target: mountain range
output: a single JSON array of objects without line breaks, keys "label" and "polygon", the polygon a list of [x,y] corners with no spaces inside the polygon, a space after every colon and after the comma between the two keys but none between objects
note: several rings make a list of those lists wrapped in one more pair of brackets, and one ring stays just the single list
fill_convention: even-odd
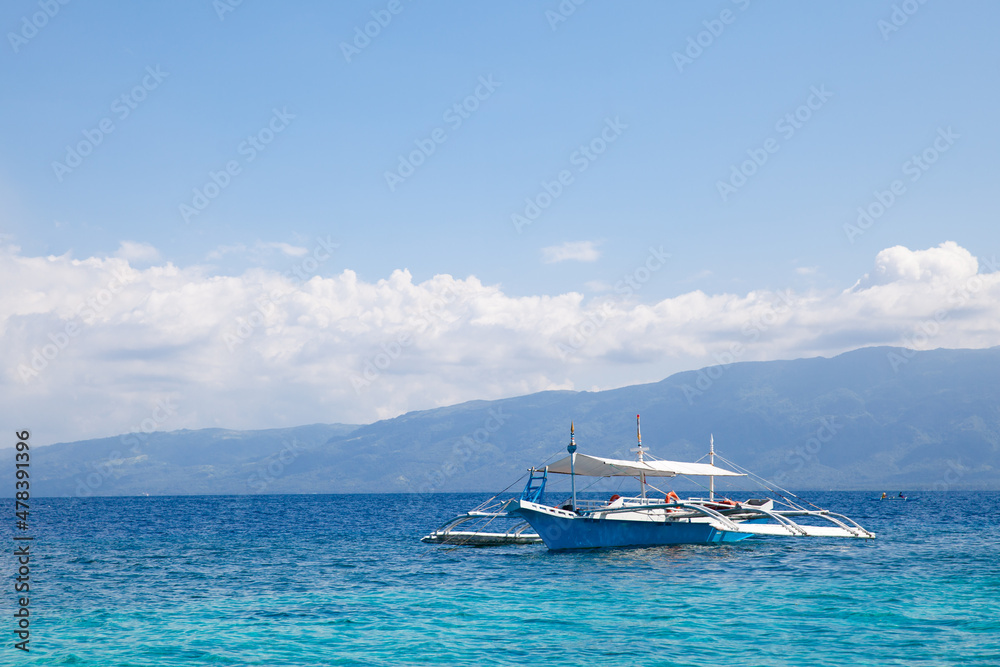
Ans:
[{"label": "mountain range", "polygon": [[1000,489],[1000,349],[918,351],[875,346],[827,358],[735,363],[675,374],[659,382],[597,392],[551,391],[491,401],[480,400],[411,413],[365,425],[324,424],[256,431],[209,429],[127,434],[117,437],[55,444],[35,449],[32,456],[33,496],[499,491],[522,475],[527,467],[564,456],[572,420],[579,451],[601,456],[633,458],[636,413],[642,415],[643,445],[658,458],[695,461],[707,453],[710,436],[723,457],[790,489]]}]

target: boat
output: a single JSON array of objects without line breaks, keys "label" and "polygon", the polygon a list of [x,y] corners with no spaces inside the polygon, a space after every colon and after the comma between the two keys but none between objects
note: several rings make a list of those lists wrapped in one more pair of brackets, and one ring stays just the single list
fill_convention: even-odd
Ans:
[{"label": "boat", "polygon": [[[692,544],[711,544],[735,542],[754,536],[797,537],[830,537],[875,539],[876,535],[848,517],[815,506],[728,461],[728,468],[715,465],[714,437],[710,436],[708,462],[684,462],[656,459],[643,447],[639,419],[636,415],[636,460],[613,459],[576,452],[575,425],[571,423],[568,456],[547,466],[529,469],[527,481],[520,497],[507,500],[485,511],[480,509],[460,515],[426,537],[424,542],[479,545],[542,543],[550,550]],[[631,477],[639,481],[639,494],[630,498],[615,494],[605,501],[578,497],[576,486],[577,477],[600,478]],[[771,494],[767,497],[736,500],[714,493],[717,478],[752,478]],[[675,492],[658,489],[649,479],[680,477],[708,478],[708,496],[681,499]],[[572,491],[568,499],[550,506],[543,501],[549,474],[568,475]],[[454,531],[456,527],[471,520],[523,520],[517,531]]]}]

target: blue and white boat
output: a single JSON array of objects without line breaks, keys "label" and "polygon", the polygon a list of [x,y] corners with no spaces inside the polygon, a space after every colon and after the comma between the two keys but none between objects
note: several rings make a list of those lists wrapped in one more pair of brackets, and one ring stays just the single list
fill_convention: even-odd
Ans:
[{"label": "blue and white boat", "polygon": [[[545,467],[529,469],[528,480],[520,497],[510,500],[486,513],[475,511],[458,517],[428,536],[423,541],[481,545],[543,542],[550,550],[736,542],[754,535],[789,537],[837,537],[874,539],[876,535],[846,516],[809,505],[787,491],[769,485],[748,471],[732,470],[715,465],[714,440],[710,440],[709,463],[693,463],[654,459],[642,445],[638,416],[636,460],[613,459],[578,453],[572,423],[567,457]],[[578,477],[633,477],[639,482],[639,494],[633,497],[612,496],[608,501],[578,499],[576,487]],[[763,488],[776,497],[752,498],[739,501],[715,495],[715,478],[754,477]],[[659,489],[649,480],[679,477],[708,478],[708,496],[682,499],[674,492]],[[515,533],[476,531],[449,532],[451,527],[477,516],[493,522],[499,520],[522,520],[536,532],[528,532],[522,522]],[[549,474],[569,475],[571,490],[570,498],[553,506],[543,502]]]}]

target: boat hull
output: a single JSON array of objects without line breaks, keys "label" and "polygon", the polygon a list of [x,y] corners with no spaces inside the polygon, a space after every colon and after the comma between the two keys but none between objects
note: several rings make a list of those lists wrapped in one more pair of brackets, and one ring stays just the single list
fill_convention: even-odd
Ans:
[{"label": "boat hull", "polygon": [[509,510],[524,517],[550,550],[691,544],[709,544],[738,541],[747,538],[749,534],[719,530],[708,522],[692,521],[671,521],[647,517],[633,519],[626,516],[607,515],[596,517],[586,517],[520,500],[517,507]]}]

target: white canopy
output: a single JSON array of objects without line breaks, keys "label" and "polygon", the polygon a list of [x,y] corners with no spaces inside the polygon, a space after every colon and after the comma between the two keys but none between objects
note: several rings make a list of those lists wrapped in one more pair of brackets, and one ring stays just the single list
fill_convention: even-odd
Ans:
[{"label": "white canopy", "polygon": [[[613,476],[630,476],[637,477],[643,472],[646,476],[665,477],[673,477],[679,475],[704,476],[744,476],[744,475],[708,464],[659,460],[635,461],[603,458],[577,453],[575,463],[575,475],[600,477]],[[548,466],[548,471],[554,473],[571,474],[570,457],[568,456]]]}]

